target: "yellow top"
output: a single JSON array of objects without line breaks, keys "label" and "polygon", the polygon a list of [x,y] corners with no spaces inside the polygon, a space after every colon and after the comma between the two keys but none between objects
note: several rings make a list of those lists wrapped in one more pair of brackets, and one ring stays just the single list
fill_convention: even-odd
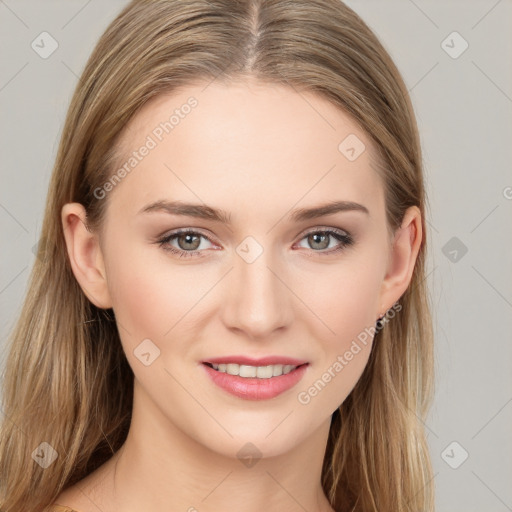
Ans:
[{"label": "yellow top", "polygon": [[50,510],[50,512],[79,512],[74,509],[70,508],[66,506],[57,505],[53,505],[53,506]]}]

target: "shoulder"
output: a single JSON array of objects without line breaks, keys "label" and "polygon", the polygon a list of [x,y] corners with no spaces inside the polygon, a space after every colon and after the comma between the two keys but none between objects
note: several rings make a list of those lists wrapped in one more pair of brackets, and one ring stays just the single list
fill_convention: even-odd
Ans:
[{"label": "shoulder", "polygon": [[111,503],[109,482],[110,484],[109,473],[110,460],[78,482],[61,491],[49,508],[48,512],[99,512],[97,511],[116,508]]},{"label": "shoulder", "polygon": [[50,509],[49,508],[49,512],[78,512],[76,510],[66,506],[58,505],[52,505]]},{"label": "shoulder", "polygon": [[74,485],[73,487],[67,489],[61,493],[48,509],[48,512],[88,512],[85,508],[81,507],[80,495]]}]

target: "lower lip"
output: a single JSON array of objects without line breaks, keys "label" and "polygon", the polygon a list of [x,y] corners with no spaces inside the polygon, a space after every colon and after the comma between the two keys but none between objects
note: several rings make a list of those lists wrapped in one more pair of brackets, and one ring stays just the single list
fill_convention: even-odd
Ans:
[{"label": "lower lip", "polygon": [[288,374],[265,379],[240,377],[217,371],[205,364],[201,364],[214,383],[224,390],[237,397],[249,400],[262,400],[274,398],[284,392],[296,385],[302,378],[309,364],[305,364],[295,369]]}]

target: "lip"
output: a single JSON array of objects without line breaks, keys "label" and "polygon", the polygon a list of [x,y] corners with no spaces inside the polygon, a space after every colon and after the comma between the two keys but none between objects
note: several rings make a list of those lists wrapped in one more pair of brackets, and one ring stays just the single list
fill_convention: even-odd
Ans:
[{"label": "lip", "polygon": [[[278,376],[265,379],[240,377],[217,371],[203,362],[200,366],[204,369],[211,380],[218,386],[229,393],[237,397],[248,400],[264,400],[274,398],[295,386],[303,377],[309,365],[308,363],[303,364],[299,367],[285,375]],[[291,358],[282,358],[288,361]],[[216,362],[212,360],[207,362]],[[258,366],[264,366],[262,363]]]},{"label": "lip", "polygon": [[232,363],[253,366],[264,366],[281,364],[286,365],[300,366],[307,363],[307,361],[284,356],[272,355],[259,358],[253,358],[242,355],[231,355],[233,356],[228,356],[205,359],[202,363],[227,364]]}]

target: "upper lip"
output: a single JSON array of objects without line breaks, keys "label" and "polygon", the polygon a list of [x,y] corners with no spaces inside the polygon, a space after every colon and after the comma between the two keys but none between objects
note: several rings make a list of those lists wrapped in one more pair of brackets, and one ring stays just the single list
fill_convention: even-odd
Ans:
[{"label": "upper lip", "polygon": [[299,366],[308,362],[306,361],[285,356],[272,355],[259,358],[253,358],[241,355],[233,355],[231,356],[224,356],[212,358],[203,361],[203,363],[223,364],[223,363],[227,364],[231,363],[252,366],[264,366],[281,364],[286,365]]}]

